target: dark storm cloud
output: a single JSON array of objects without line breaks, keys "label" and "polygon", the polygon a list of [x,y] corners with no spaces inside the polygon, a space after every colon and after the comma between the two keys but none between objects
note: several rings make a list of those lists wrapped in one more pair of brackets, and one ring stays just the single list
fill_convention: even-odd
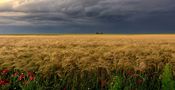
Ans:
[{"label": "dark storm cloud", "polygon": [[4,6],[0,6],[0,11],[21,12],[25,13],[28,15],[20,16],[13,16],[13,18],[9,17],[5,17],[8,19],[15,20],[25,21],[32,24],[33,22],[37,23],[44,22],[48,25],[47,21],[49,22],[58,23],[58,24],[63,23],[69,23],[67,22],[73,23],[71,22],[77,23],[81,23],[88,24],[89,22],[104,23],[101,21],[106,21],[111,22],[109,21],[115,22],[123,20],[128,20],[133,17],[135,18],[139,17],[139,14],[148,14],[149,16],[149,13],[154,12],[160,11],[161,12],[168,11],[172,9],[174,9],[175,4],[175,0],[14,0]]},{"label": "dark storm cloud", "polygon": [[[116,27],[123,28],[122,26],[127,25],[125,26],[131,27],[132,23],[137,24],[142,23],[142,25],[139,25],[144,27],[144,23],[149,23],[151,19],[153,23],[152,27],[153,26],[158,24],[156,23],[163,24],[166,22],[171,23],[175,23],[175,20],[171,20],[169,16],[175,15],[174,14],[175,4],[175,0],[13,0],[0,6],[0,25],[11,25],[26,26],[24,25],[34,26],[38,25],[40,26],[44,25],[57,26],[61,26],[59,27],[66,26],[66,25],[72,28],[73,26],[78,27],[80,27],[85,26],[87,29],[87,26],[97,27],[101,27],[102,25],[106,25],[102,27],[104,27],[108,28],[115,29]],[[156,17],[160,17],[157,20]],[[172,19],[174,19],[173,16]],[[134,24],[133,27],[135,27]],[[164,14],[169,14],[167,15]]]}]

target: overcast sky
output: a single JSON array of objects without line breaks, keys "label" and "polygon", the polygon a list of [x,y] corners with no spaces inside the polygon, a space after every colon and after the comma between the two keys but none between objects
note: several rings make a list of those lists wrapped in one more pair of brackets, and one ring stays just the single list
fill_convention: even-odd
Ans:
[{"label": "overcast sky", "polygon": [[0,33],[58,33],[92,33],[96,32],[113,33],[175,33],[175,0],[0,0]]}]

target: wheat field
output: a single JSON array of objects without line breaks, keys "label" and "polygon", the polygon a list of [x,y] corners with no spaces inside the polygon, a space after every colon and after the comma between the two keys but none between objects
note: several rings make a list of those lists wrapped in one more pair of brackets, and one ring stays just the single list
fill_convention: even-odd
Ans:
[{"label": "wheat field", "polygon": [[65,75],[65,73],[79,73],[81,74],[87,72],[91,75],[91,72],[97,72],[99,78],[108,78],[112,77],[112,73],[115,71],[126,70],[133,70],[136,72],[148,73],[153,72],[161,73],[163,68],[166,63],[171,63],[173,67],[173,76],[175,76],[175,34],[159,35],[153,34],[151,35],[0,35],[0,66],[7,66],[10,68],[14,68],[26,70],[31,70],[37,72],[42,73],[47,76],[51,73],[53,73],[61,77]]},{"label": "wheat field", "polygon": [[148,69],[153,68],[161,69],[164,64],[168,62],[175,64],[175,35],[57,35],[53,36],[45,35],[23,35],[23,36],[4,35],[0,37],[0,65],[8,65],[12,67],[27,69],[31,69],[39,71],[44,73],[48,73],[51,67],[55,67],[59,75],[60,73],[66,70],[70,70],[75,67],[81,70],[91,70],[99,68],[104,68],[110,71],[115,69],[124,68],[133,68],[136,70],[140,70],[144,71]]}]

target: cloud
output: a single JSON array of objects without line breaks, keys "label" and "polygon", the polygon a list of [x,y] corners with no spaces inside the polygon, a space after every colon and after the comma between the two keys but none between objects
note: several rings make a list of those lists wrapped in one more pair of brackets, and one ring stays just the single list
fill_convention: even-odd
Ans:
[{"label": "cloud", "polygon": [[[116,22],[129,21],[135,20],[149,16],[155,12],[167,12],[173,10],[175,6],[175,1],[173,0],[12,0],[7,3],[0,5],[0,24],[4,24],[25,25],[50,25],[66,25],[77,24],[92,25],[99,24],[107,22],[112,23]],[[9,13],[16,13],[16,15],[12,15]],[[3,15],[2,15],[5,11],[4,17]]]},{"label": "cloud", "polygon": [[2,2],[4,3],[0,3],[0,12],[9,11],[13,10],[12,9],[12,5],[13,6],[12,2]]}]

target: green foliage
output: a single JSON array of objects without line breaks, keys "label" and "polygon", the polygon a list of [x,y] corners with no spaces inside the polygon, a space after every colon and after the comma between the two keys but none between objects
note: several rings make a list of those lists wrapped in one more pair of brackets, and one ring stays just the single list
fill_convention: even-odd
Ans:
[{"label": "green foliage", "polygon": [[175,82],[173,80],[172,69],[170,64],[166,64],[163,71],[162,78],[162,90],[175,90]]},{"label": "green foliage", "polygon": [[118,76],[115,76],[113,79],[113,80],[110,86],[109,90],[121,90],[122,88],[122,77]]}]

